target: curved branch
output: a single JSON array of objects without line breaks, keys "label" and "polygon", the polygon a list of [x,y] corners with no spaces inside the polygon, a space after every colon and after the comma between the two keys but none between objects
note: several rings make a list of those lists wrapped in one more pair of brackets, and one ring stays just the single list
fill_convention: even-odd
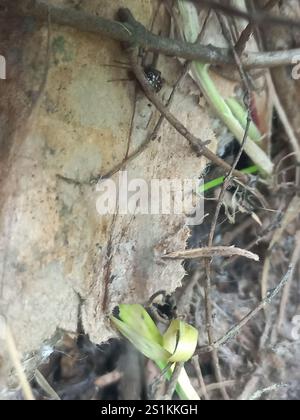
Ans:
[{"label": "curved branch", "polygon": [[[142,47],[150,51],[161,53],[170,56],[180,57],[191,61],[196,60],[216,65],[236,65],[231,51],[226,48],[218,48],[210,45],[204,46],[198,43],[194,44],[159,36],[152,33],[139,23],[133,18],[123,22],[114,21],[73,9],[54,6],[50,6],[42,1],[36,0],[17,0],[8,4],[6,14],[6,18],[18,16],[31,16],[44,21],[48,20],[48,13],[50,13],[52,22],[58,24],[68,26],[81,31],[98,34],[115,40]],[[256,53],[249,53],[240,58],[244,69],[273,67],[291,64],[294,58],[300,55],[300,49],[293,50]]]}]

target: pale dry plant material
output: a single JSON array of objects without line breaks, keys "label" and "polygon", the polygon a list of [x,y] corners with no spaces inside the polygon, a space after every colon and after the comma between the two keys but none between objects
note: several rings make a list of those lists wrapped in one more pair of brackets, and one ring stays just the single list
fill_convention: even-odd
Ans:
[{"label": "pale dry plant material", "polygon": [[35,400],[32,390],[24,371],[21,361],[19,353],[17,349],[13,335],[9,325],[6,325],[6,343],[9,355],[12,363],[15,369],[25,400]]},{"label": "pale dry plant material", "polygon": [[35,372],[35,379],[39,385],[47,395],[47,396],[53,400],[61,400],[59,396],[39,370],[37,369]]},{"label": "pale dry plant material", "polygon": [[199,360],[199,356],[197,355],[192,358],[192,363],[196,372],[197,377],[201,391],[202,395],[206,401],[210,400],[209,393],[208,395],[207,389],[203,376],[200,363]]},{"label": "pale dry plant material", "polygon": [[252,401],[261,399],[264,395],[268,393],[273,392],[282,388],[287,387],[287,384],[275,384],[271,386],[260,390],[259,390],[249,397],[249,400]]},{"label": "pale dry plant material", "polygon": [[165,255],[161,258],[170,259],[192,259],[203,258],[224,257],[228,257],[239,256],[247,258],[255,261],[259,261],[259,256],[249,251],[232,246],[227,247],[219,246],[217,247],[206,247],[181,251],[173,252]]}]

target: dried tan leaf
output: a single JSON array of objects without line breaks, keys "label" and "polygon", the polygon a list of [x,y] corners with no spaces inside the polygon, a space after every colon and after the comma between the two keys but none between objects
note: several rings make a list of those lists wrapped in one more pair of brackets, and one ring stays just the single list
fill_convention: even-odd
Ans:
[{"label": "dried tan leaf", "polygon": [[234,246],[226,247],[218,246],[220,247],[207,247],[188,250],[182,251],[173,252],[163,256],[162,258],[167,259],[187,259],[208,258],[212,258],[217,256],[222,257],[232,257],[238,255],[255,261],[259,261],[259,257],[258,255],[246,250],[238,248]]}]

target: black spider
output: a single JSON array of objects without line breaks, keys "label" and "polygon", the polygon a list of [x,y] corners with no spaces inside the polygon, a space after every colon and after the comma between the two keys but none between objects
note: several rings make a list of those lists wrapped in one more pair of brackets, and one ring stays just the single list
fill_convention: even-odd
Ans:
[{"label": "black spider", "polygon": [[161,72],[151,66],[147,66],[146,68],[145,66],[144,72],[150,85],[152,86],[156,93],[157,93],[162,89],[163,85],[163,81],[162,77]]}]

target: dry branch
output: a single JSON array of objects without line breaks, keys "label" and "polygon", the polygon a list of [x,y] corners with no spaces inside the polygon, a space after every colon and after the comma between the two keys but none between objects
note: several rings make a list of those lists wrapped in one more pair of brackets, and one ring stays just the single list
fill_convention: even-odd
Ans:
[{"label": "dry branch", "polygon": [[197,353],[200,354],[215,351],[232,339],[236,337],[245,326],[261,311],[268,305],[270,305],[274,299],[286,285],[290,280],[294,272],[295,266],[290,265],[288,271],[276,288],[268,292],[266,297],[259,303],[259,305],[241,320],[237,325],[232,328],[222,337],[211,345],[198,349]]},{"label": "dry branch", "polygon": [[[209,235],[208,243],[208,247],[212,247],[213,245],[217,224],[227,189],[235,172],[236,168],[244,150],[248,137],[251,121],[251,113],[250,108],[248,105],[247,120],[244,135],[241,144],[240,149],[224,182],[219,195],[218,200]],[[211,260],[207,258],[205,263],[206,273],[205,296],[205,302],[207,325],[207,330],[209,345],[212,346],[215,341],[213,327],[213,320],[211,296]],[[234,48],[233,40],[230,33],[227,29],[226,23],[221,18],[220,20],[225,36],[228,36],[228,41],[231,46],[231,49],[244,85],[246,89],[248,104],[250,104],[250,92],[248,84],[248,79],[241,62]],[[217,380],[219,383],[223,382],[222,374],[220,366],[217,348],[213,346],[212,353],[214,368]],[[229,396],[225,387],[221,385],[220,390],[225,400],[229,400]]]},{"label": "dry branch", "polygon": [[259,261],[259,256],[249,251],[232,246],[227,247],[220,246],[216,247],[206,247],[200,248],[181,251],[173,252],[163,256],[163,258],[168,259],[187,259],[208,258],[212,258],[217,256],[222,257],[228,257],[239,256],[247,258],[255,261]]},{"label": "dry branch", "polygon": [[[38,0],[16,0],[13,4],[9,5],[6,14],[6,18],[20,16],[31,16],[43,21],[48,21],[48,12],[51,16],[51,21],[56,24],[68,26],[84,32],[88,32],[104,36],[115,40],[142,47],[150,51],[161,53],[170,56],[180,57],[189,60],[197,60],[208,63],[222,65],[234,65],[234,58],[230,50],[225,48],[219,48],[211,46],[204,46],[199,43],[194,44],[155,35],[149,31],[142,25],[136,21],[130,23],[125,21],[123,23],[106,19],[86,13],[86,12],[64,7],[50,6],[43,2]],[[260,53],[247,53],[241,60],[244,68],[260,68],[273,67],[291,64],[294,57],[300,55],[300,49],[293,49],[295,50],[266,52]],[[292,25],[300,27],[300,23],[292,21]],[[280,23],[280,19],[276,19],[275,23]]]}]

